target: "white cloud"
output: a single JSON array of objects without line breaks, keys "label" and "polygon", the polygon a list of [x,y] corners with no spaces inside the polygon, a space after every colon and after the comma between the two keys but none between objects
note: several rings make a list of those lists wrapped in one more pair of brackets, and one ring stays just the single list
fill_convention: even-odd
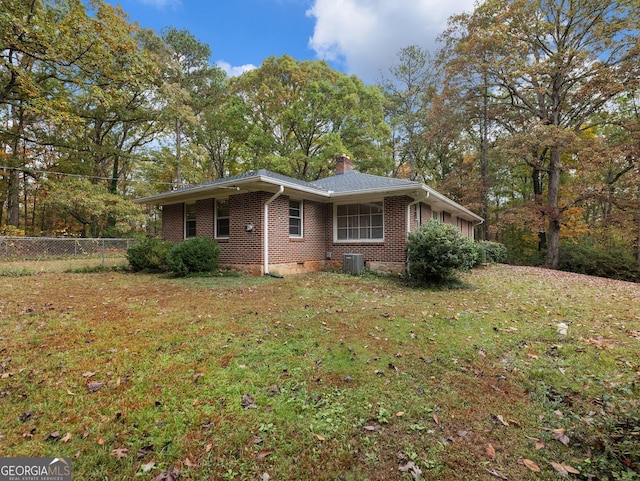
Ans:
[{"label": "white cloud", "polygon": [[251,64],[247,64],[239,66],[233,66],[227,62],[220,60],[216,62],[217,66],[226,72],[229,77],[233,77],[238,76],[246,72],[257,68],[256,66]]},{"label": "white cloud", "polygon": [[389,66],[397,62],[397,54],[401,49],[410,45],[416,45],[433,52],[436,47],[436,39],[445,29],[447,20],[451,15],[473,10],[474,0],[315,0],[313,5],[306,14],[316,19],[314,32],[308,44],[316,52],[319,58],[342,63],[348,72],[359,76],[368,83],[378,80],[381,74],[387,75]]}]

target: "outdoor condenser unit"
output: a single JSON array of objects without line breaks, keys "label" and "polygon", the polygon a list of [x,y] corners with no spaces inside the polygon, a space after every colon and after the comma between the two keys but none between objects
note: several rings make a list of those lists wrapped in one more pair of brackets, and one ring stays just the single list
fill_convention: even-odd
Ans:
[{"label": "outdoor condenser unit", "polygon": [[343,271],[347,273],[354,274],[360,274],[364,267],[364,256],[365,255],[361,254],[348,253],[343,255]]}]

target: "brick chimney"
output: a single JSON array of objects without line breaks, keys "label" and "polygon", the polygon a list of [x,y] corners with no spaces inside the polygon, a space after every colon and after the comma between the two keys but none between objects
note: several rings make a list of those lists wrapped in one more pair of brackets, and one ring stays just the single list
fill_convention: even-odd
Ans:
[{"label": "brick chimney", "polygon": [[345,154],[342,154],[336,158],[336,162],[335,173],[338,174],[342,174],[353,169],[353,164],[351,159]]}]

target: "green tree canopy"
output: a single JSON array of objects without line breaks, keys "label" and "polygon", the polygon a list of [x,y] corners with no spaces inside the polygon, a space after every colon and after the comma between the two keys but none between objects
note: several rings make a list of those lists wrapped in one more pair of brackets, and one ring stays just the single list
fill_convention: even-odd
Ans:
[{"label": "green tree canopy", "polygon": [[251,168],[264,167],[301,179],[312,180],[325,176],[332,167],[332,160],[341,152],[348,152],[359,162],[361,168],[386,172],[390,170],[389,159],[381,154],[379,146],[389,132],[384,119],[382,94],[378,88],[365,86],[357,77],[344,75],[332,69],[324,61],[297,61],[287,55],[279,58],[271,57],[264,61],[260,68],[246,73],[233,81],[234,92],[245,104],[245,120],[249,126],[245,161]]}]

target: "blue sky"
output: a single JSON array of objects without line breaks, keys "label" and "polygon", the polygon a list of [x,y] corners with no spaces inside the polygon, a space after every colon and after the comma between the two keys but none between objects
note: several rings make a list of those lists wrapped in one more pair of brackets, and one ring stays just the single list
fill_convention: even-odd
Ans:
[{"label": "blue sky", "polygon": [[258,66],[268,57],[287,54],[299,60],[314,59],[325,59],[335,68],[346,73],[357,75],[367,83],[376,82],[396,62],[398,50],[409,45],[418,45],[427,50],[435,49],[435,39],[443,30],[450,15],[472,10],[474,0],[106,0],[113,4],[120,4],[131,20],[158,31],[167,26],[188,30],[201,41],[208,44],[212,51],[211,60],[233,75]]}]

